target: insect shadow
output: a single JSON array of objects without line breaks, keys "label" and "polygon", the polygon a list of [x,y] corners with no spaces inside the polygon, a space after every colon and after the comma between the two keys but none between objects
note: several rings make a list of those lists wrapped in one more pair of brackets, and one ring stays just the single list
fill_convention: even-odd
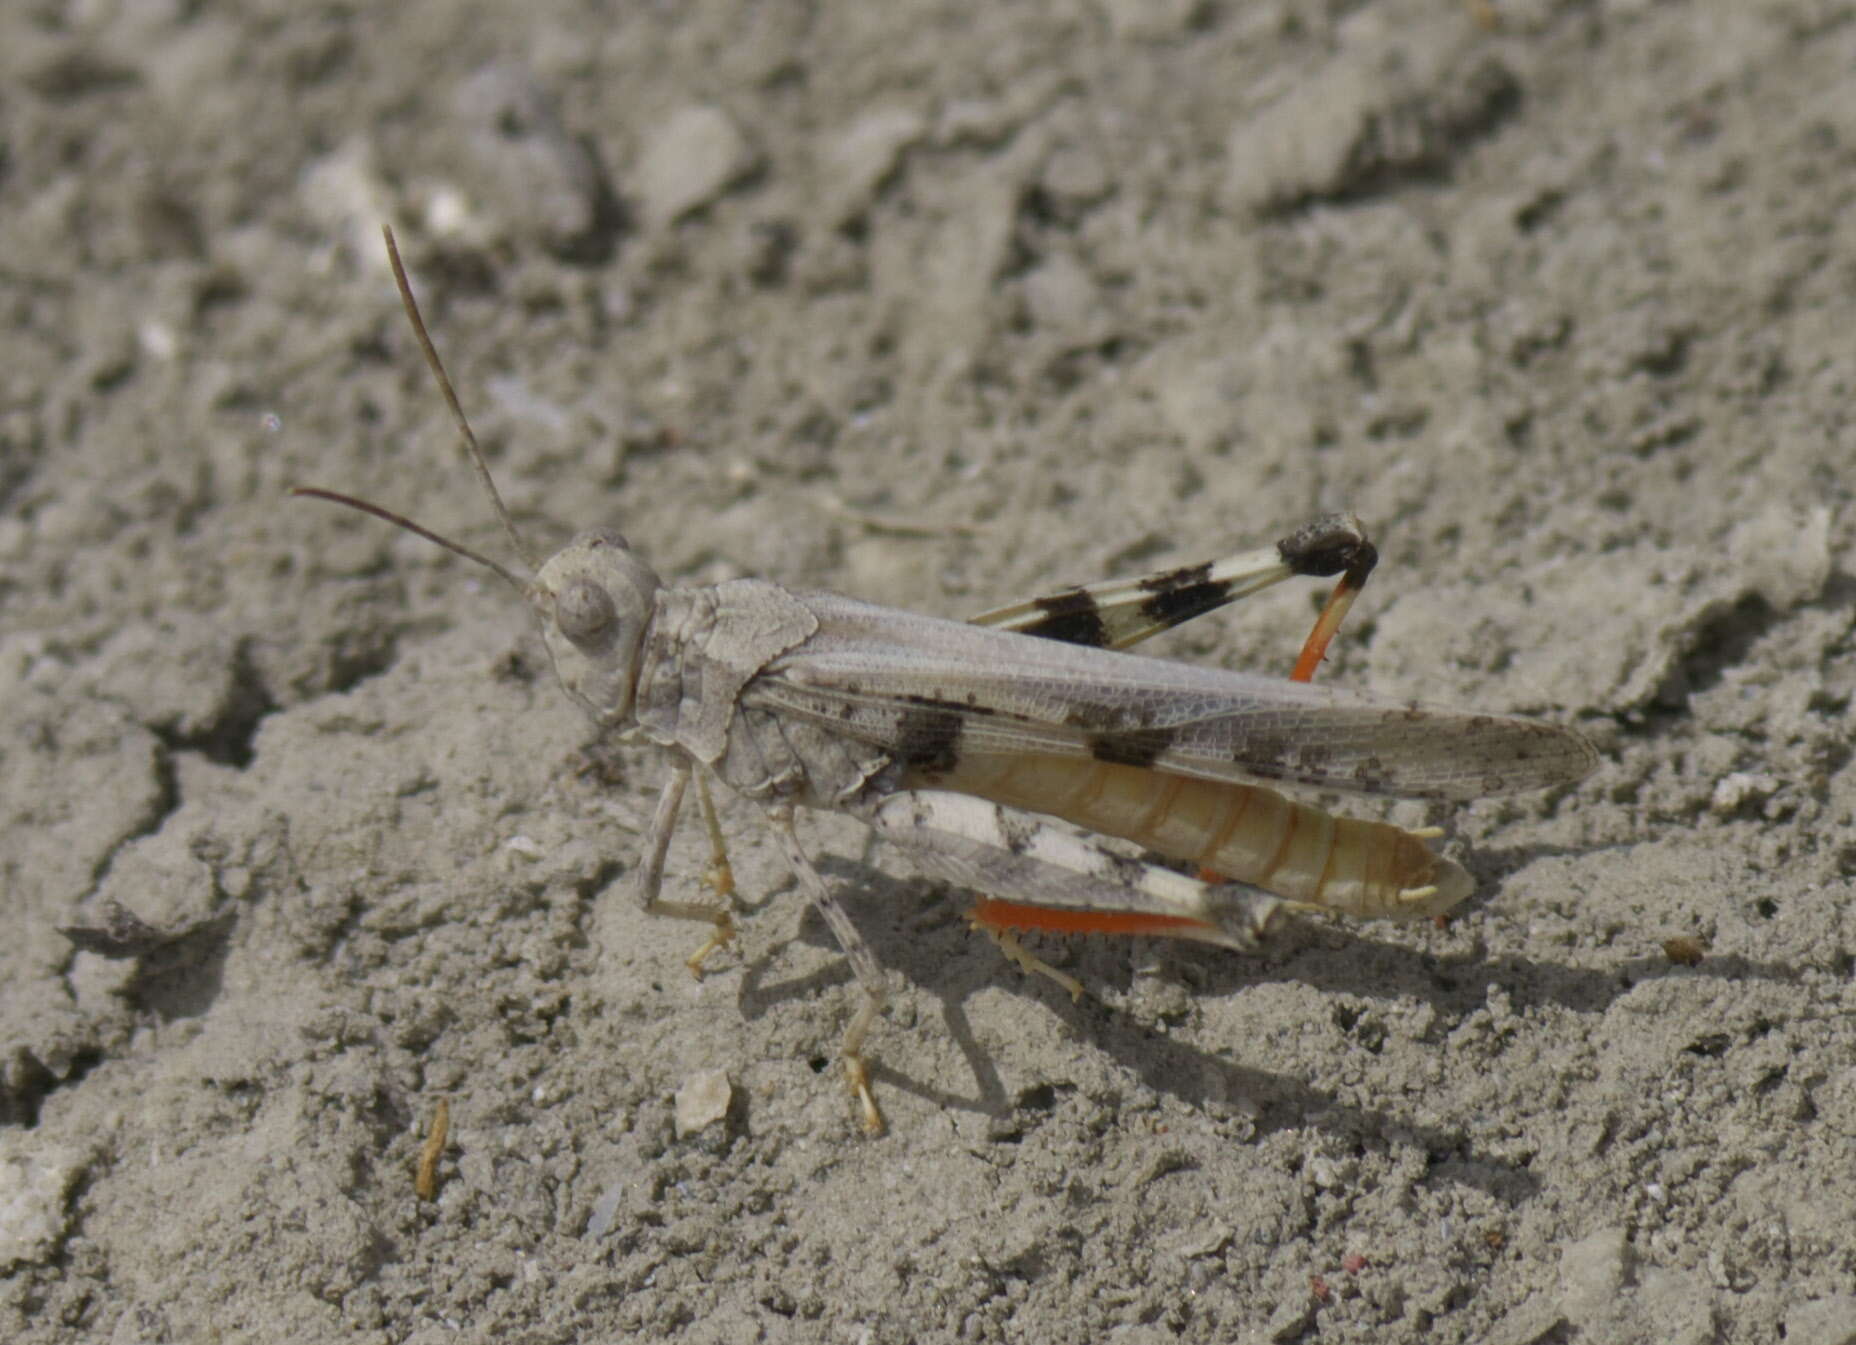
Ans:
[{"label": "insect shadow", "polygon": [[[1043,978],[1020,975],[984,940],[969,933],[959,890],[933,879],[898,879],[872,863],[830,856],[820,862],[844,891],[847,909],[886,966],[904,973],[915,991],[938,999],[943,1027],[973,1076],[971,1092],[932,1086],[893,1064],[877,1064],[872,1073],[888,1087],[942,1108],[986,1116],[994,1138],[1013,1139],[1037,1127],[1063,1090],[1060,1084],[1009,1088],[992,1051],[981,1043],[965,1005],[980,990],[1009,981],[1028,1006],[1058,1017],[1078,1043],[1099,1048],[1140,1083],[1191,1108],[1212,1112],[1242,1098],[1251,1142],[1280,1131],[1310,1127],[1352,1144],[1378,1145],[1395,1136],[1426,1151],[1438,1176],[1510,1202],[1530,1197],[1541,1184],[1525,1167],[1478,1147],[1469,1128],[1422,1121],[1395,1108],[1360,1106],[1293,1073],[1277,1072],[1235,1058],[1241,1046],[1224,1051],[1161,1029],[1113,1001],[1138,994],[1139,967],[1159,962],[1162,976],[1190,984],[1195,1002],[1235,996],[1261,985],[1294,981],[1332,1000],[1332,1021],[1349,1048],[1378,1052],[1384,1039],[1369,1003],[1422,1002],[1437,1012],[1424,1040],[1442,1043],[1500,987],[1518,1012],[1549,1004],[1583,1015],[1598,1014],[1642,981],[1675,975],[1794,981],[1796,970],[1734,957],[1708,958],[1698,967],[1676,966],[1659,952],[1598,968],[1477,949],[1440,952],[1362,931],[1354,925],[1301,920],[1276,929],[1261,955],[1238,959],[1221,950],[1169,941],[1085,940],[1060,945],[1070,954],[1065,967],[1085,981],[1092,993],[1076,1002]],[[830,951],[836,946],[826,924],[808,912],[793,935],[749,960],[739,999],[744,1017],[760,1017],[787,1000],[805,1000],[850,980],[849,970],[835,963],[797,977],[773,980],[768,974],[792,940]],[[1501,852],[1484,852],[1502,868]]]}]

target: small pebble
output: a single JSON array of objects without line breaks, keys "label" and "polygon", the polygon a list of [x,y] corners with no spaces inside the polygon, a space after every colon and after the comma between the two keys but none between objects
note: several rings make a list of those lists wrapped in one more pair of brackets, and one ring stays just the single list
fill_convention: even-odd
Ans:
[{"label": "small pebble", "polygon": [[692,1076],[676,1094],[674,1118],[678,1138],[686,1138],[725,1118],[732,1100],[732,1087],[724,1070],[712,1070]]}]

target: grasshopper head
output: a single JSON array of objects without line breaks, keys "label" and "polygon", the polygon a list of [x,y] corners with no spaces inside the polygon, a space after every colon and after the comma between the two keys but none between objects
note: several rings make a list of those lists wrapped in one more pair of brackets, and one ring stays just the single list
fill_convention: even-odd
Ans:
[{"label": "grasshopper head", "polygon": [[[562,686],[603,725],[625,722],[631,712],[640,657],[660,581],[614,529],[595,529],[582,532],[529,579],[488,557],[388,509],[356,497],[312,487],[297,487],[291,493],[324,499],[379,517],[490,569],[523,594],[540,618],[544,636]],[[406,315],[456,426],[466,456],[524,568],[534,571],[534,560],[492,478],[489,467],[425,327],[390,228],[383,230],[387,254]]]},{"label": "grasshopper head", "polygon": [[541,619],[544,637],[562,687],[603,725],[629,718],[640,655],[660,582],[657,575],[631,551],[625,539],[613,529],[591,529],[582,532],[542,567],[527,592]]}]

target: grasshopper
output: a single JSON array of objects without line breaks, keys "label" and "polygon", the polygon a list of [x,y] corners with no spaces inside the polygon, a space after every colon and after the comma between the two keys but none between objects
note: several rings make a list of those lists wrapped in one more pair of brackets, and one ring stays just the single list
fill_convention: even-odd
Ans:
[{"label": "grasshopper", "polygon": [[[429,337],[389,229],[385,245],[405,310],[471,463],[530,578],[369,501],[305,486],[295,492],[341,503],[395,523],[502,575],[534,610],[560,684],[607,736],[659,745],[672,760],[634,876],[643,911],[709,923],[712,936],[688,961],[692,971],[733,936],[725,846],[706,778],[711,776],[760,805],[803,892],[834,932],[863,997],[840,1043],[840,1061],[869,1133],[884,1128],[862,1051],[886,997],[886,975],[796,834],[797,809],[834,809],[859,818],[924,870],[982,894],[972,918],[1021,964],[1080,993],[1080,984],[1027,954],[1014,935],[1028,929],[1160,935],[1252,949],[1285,907],[1384,919],[1438,915],[1470,895],[1469,873],[1426,843],[1440,834],[1345,817],[1282,796],[1273,783],[1450,801],[1569,784],[1596,765],[1595,750],[1572,730],[1523,719],[1431,708],[1313,685],[1308,681],[1377,556],[1356,520],[1341,514],[1316,521],[1263,550],[1128,580],[1076,588],[957,622],[752,578],[698,588],[668,586],[611,528],[585,530],[539,567],[523,543]],[[1151,635],[1290,577],[1342,575],[1288,681],[1123,653]],[[662,895],[666,853],[692,777],[712,843],[715,901],[677,901]],[[1198,877],[1137,856],[1139,849],[1198,866]]]}]

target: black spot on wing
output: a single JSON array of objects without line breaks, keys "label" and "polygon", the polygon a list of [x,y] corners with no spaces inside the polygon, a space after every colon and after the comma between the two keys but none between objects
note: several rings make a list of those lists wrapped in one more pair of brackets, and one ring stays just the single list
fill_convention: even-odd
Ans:
[{"label": "black spot on wing", "polygon": [[1084,730],[1110,731],[1127,726],[1127,716],[1121,708],[1111,703],[1076,699],[1066,707],[1062,722],[1068,726]]},{"label": "black spot on wing", "polygon": [[898,698],[910,705],[947,711],[957,716],[994,716],[1000,713],[997,707],[980,703],[976,693],[969,692],[960,700],[939,692],[926,694],[906,694]]},{"label": "black spot on wing", "polygon": [[1087,592],[1077,589],[1035,600],[1034,604],[1044,615],[1019,629],[1019,633],[1087,647],[1104,648],[1109,644],[1109,635],[1096,600]]},{"label": "black spot on wing", "polygon": [[1353,770],[1353,786],[1361,793],[1396,793],[1387,768],[1383,760],[1376,755],[1362,757]]},{"label": "black spot on wing", "polygon": [[1292,773],[1291,761],[1295,751],[1295,741],[1286,735],[1255,730],[1237,742],[1231,754],[1233,761],[1248,773],[1267,779],[1283,779]]},{"label": "black spot on wing", "polygon": [[1342,788],[1369,794],[1395,794],[1399,792],[1386,762],[1377,755],[1365,755],[1344,770],[1341,757],[1330,743],[1301,740],[1294,734],[1257,731],[1242,738],[1231,753],[1232,761],[1248,774],[1267,780],[1300,781],[1306,783],[1330,782]]},{"label": "black spot on wing", "polygon": [[1306,775],[1317,776],[1329,774],[1335,753],[1328,744],[1311,742],[1303,744],[1297,754],[1297,764]]},{"label": "black spot on wing", "polygon": [[898,720],[896,755],[906,763],[932,776],[952,772],[959,760],[959,741],[964,718],[972,711],[934,697],[910,697]]},{"label": "black spot on wing", "polygon": [[1160,756],[1172,746],[1177,736],[1172,730],[1163,728],[1115,730],[1091,735],[1087,741],[1092,757],[1100,761],[1150,769]]}]

